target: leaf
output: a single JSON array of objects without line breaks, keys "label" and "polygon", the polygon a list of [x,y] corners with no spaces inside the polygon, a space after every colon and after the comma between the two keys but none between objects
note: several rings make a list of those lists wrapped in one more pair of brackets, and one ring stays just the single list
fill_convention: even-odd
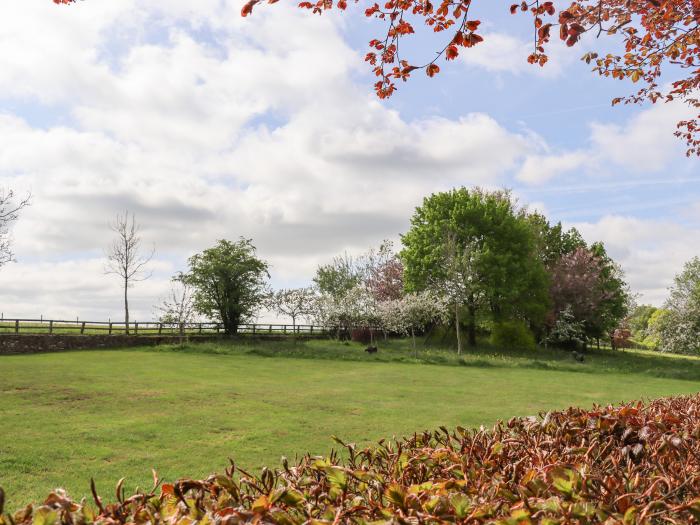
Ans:
[{"label": "leaf", "polygon": [[327,467],[324,469],[327,478],[331,486],[338,488],[342,490],[345,490],[347,486],[347,476],[345,472],[342,468],[338,467]]},{"label": "leaf", "polygon": [[389,502],[395,505],[404,510],[406,506],[406,493],[405,489],[401,486],[397,484],[391,484],[385,491],[385,496]]},{"label": "leaf", "polygon": [[438,73],[439,73],[440,69],[438,65],[433,63],[434,64],[429,64],[426,69],[426,73],[428,77],[433,77]]},{"label": "leaf", "polygon": [[47,507],[39,507],[34,513],[32,525],[53,525],[57,522],[58,518],[58,513],[55,511]]},{"label": "leaf", "polygon": [[456,45],[451,45],[447,47],[446,52],[446,59],[449,60],[454,60],[458,55],[459,54],[458,49]]},{"label": "leaf", "polygon": [[468,497],[463,494],[455,494],[450,500],[450,502],[454,508],[455,513],[457,517],[461,518],[465,518],[468,514],[471,508],[471,502]]},{"label": "leaf", "polygon": [[251,510],[256,513],[263,513],[270,507],[270,502],[267,495],[262,495],[256,499],[252,505]]},{"label": "leaf", "polygon": [[479,26],[481,22],[478,20],[471,20],[473,21],[468,21],[466,22],[466,26],[469,31],[476,31]]},{"label": "leaf", "polygon": [[260,0],[248,0],[244,5],[241,10],[241,15],[242,17],[246,17],[251,14],[252,14],[253,8],[258,2]]}]

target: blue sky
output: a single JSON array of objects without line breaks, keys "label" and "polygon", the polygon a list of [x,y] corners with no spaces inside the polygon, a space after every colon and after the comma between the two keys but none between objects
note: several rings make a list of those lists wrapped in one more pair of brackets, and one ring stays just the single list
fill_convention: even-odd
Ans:
[{"label": "blue sky", "polygon": [[[508,15],[508,4],[476,1],[474,17],[481,19],[485,43],[465,52],[432,80],[419,73],[389,100],[380,103],[371,92],[373,79],[363,60],[367,41],[383,29],[357,11],[345,16],[315,17],[287,5],[258,6],[250,19],[240,19],[240,2],[223,0],[114,0],[107,4],[94,0],[58,7],[48,0],[26,0],[9,6],[0,22],[0,186],[33,193],[33,206],[25,211],[13,230],[18,262],[0,269],[0,309],[8,316],[118,317],[120,310],[118,283],[102,272],[110,218],[125,208],[135,211],[143,227],[144,242],[155,244],[154,277],[131,290],[138,318],[151,319],[155,302],[166,293],[169,275],[184,268],[186,257],[221,238],[252,237],[272,266],[273,286],[307,285],[317,264],[345,250],[355,254],[405,231],[411,212],[426,194],[460,185],[512,188],[522,203],[543,211],[553,220],[578,227],[589,241],[603,240],[625,271],[640,300],[660,304],[675,272],[694,254],[700,240],[700,162],[685,157],[683,144],[672,136],[676,121],[688,114],[681,106],[609,106],[612,98],[630,93],[633,84],[599,78],[578,58],[586,51],[615,43],[589,39],[573,50],[554,42],[550,63],[543,69],[526,64],[530,30],[527,17]],[[410,54],[420,63],[440,46],[432,35],[419,34],[411,45]]]}]

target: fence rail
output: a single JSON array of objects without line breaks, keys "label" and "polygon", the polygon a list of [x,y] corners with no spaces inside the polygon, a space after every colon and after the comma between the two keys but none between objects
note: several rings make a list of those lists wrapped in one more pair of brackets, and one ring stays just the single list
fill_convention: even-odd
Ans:
[{"label": "fence rail", "polygon": [[[125,322],[99,321],[62,320],[32,319],[12,319],[2,318],[0,322],[0,334],[64,334],[97,335],[136,335],[147,336],[170,335],[202,335],[223,334],[225,331],[222,323],[208,322],[182,323],[140,322],[128,322],[129,329],[128,334]],[[236,333],[254,335],[302,335],[321,336],[330,333],[331,328],[315,325],[301,325],[248,323],[239,325]]]}]

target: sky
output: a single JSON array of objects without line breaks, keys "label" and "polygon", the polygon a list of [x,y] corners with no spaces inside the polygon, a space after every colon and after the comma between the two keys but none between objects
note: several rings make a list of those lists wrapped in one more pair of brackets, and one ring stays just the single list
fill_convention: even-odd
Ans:
[{"label": "sky", "polygon": [[[257,6],[252,17],[241,19],[239,0],[87,0],[71,6],[56,6],[49,0],[8,1],[0,21],[0,186],[32,195],[32,202],[11,229],[18,262],[0,268],[0,311],[4,317],[119,319],[122,309],[119,279],[105,273],[105,251],[112,238],[109,223],[126,209],[136,214],[146,248],[154,247],[153,276],[130,289],[132,319],[151,320],[173,274],[186,268],[188,257],[222,239],[252,238],[260,256],[270,262],[273,288],[309,285],[317,265],[340,253],[358,254],[406,231],[413,211],[426,195],[459,186],[512,189],[520,203],[581,231],[587,242],[602,241],[623,270],[640,303],[662,304],[673,277],[700,247],[700,161],[686,158],[684,144],[673,136],[676,122],[690,114],[680,105],[611,106],[610,99],[630,93],[633,84],[598,78],[580,58],[584,52],[615,44],[590,38],[572,50],[555,42],[546,68],[528,65],[530,20],[508,15],[508,3],[474,1],[473,16],[482,20],[483,44],[466,51],[432,80],[419,73],[386,102],[373,96],[373,78],[363,60],[369,40],[384,29],[351,6],[347,15],[314,16],[288,2]],[[432,35],[420,34],[405,50],[420,62],[442,46]]]}]

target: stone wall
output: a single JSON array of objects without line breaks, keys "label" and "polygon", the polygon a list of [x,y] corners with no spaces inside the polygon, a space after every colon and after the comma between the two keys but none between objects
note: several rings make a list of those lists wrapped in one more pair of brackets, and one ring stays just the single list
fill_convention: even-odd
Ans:
[{"label": "stone wall", "polygon": [[[0,355],[42,353],[86,349],[121,348],[143,346],[152,346],[163,344],[177,343],[180,339],[176,336],[100,335],[64,335],[60,334],[44,335],[0,334]],[[190,341],[194,340],[201,341],[219,339],[215,336],[190,337]]]}]

